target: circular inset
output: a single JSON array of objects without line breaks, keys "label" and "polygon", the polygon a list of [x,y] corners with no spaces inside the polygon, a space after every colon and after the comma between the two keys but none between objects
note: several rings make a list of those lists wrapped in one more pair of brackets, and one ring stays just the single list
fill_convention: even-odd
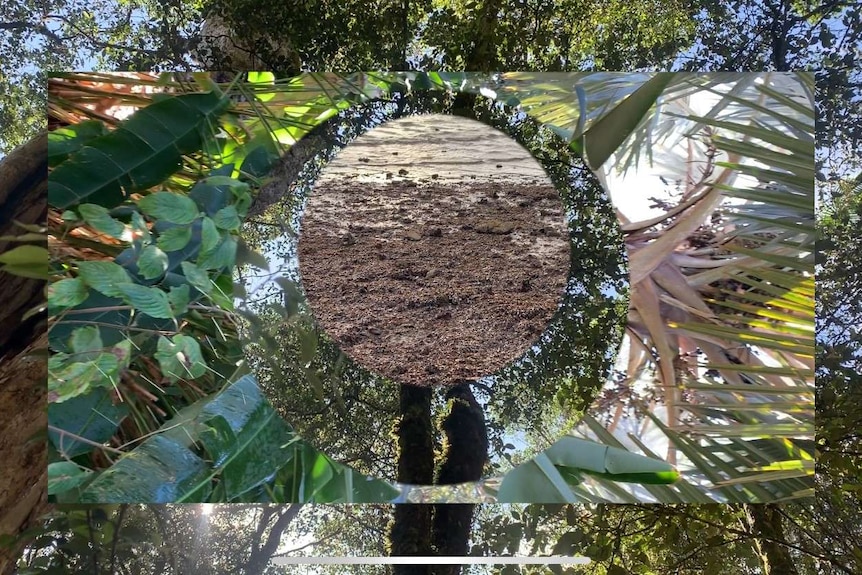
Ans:
[{"label": "circular inset", "polygon": [[[430,483],[454,476],[452,455],[463,446],[488,446],[482,477],[498,476],[529,456],[548,447],[579,420],[608,377],[622,336],[627,309],[627,273],[624,246],[612,205],[596,178],[556,134],[503,105],[479,98],[469,109],[454,107],[452,95],[424,92],[366,103],[344,111],[303,137],[282,160],[282,168],[274,170],[272,182],[258,197],[275,200],[254,206],[242,235],[246,243],[265,257],[270,269],[262,274],[246,267],[238,272],[245,292],[239,308],[248,320],[243,328],[247,361],[271,403],[299,434],[334,459],[345,463],[362,473],[390,480]],[[508,134],[533,155],[557,189],[565,211],[565,237],[568,241],[568,274],[559,304],[550,322],[522,355],[486,377],[444,389],[404,385],[358,363],[343,351],[315,319],[300,280],[298,253],[304,231],[299,225],[313,186],[324,168],[342,148],[361,135],[389,121],[424,114],[450,114],[453,110]],[[458,409],[471,416],[470,438],[462,434],[456,419]],[[412,473],[406,461],[423,462],[421,472]],[[507,163],[496,160],[484,169],[497,170]],[[478,452],[469,465],[483,464],[484,454]]]},{"label": "circular inset", "polygon": [[490,375],[523,354],[543,331],[557,309],[566,284],[570,258],[565,214],[557,190],[531,155],[503,133],[475,120],[434,113],[395,120],[357,139],[323,170],[305,207],[299,243],[299,263],[302,283],[320,327],[354,360],[369,369],[402,383],[420,386],[449,385]]}]

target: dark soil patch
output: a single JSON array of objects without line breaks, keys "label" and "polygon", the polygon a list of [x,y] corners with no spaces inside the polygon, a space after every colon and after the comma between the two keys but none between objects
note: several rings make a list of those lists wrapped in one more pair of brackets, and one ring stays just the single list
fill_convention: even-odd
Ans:
[{"label": "dark soil patch", "polygon": [[338,343],[343,351],[365,367],[400,382],[418,385],[449,385],[491,374],[529,349],[555,313],[566,283],[570,260],[568,235],[562,206],[554,186],[472,182],[459,185],[419,185],[408,180],[389,184],[319,183],[309,200],[302,223],[299,247],[300,274],[312,309],[322,328]]}]

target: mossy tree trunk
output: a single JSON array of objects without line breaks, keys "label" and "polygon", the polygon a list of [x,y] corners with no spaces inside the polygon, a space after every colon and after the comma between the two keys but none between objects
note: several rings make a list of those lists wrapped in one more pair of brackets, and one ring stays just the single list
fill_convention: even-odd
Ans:
[{"label": "mossy tree trunk", "polygon": [[[459,556],[467,554],[474,507],[470,504],[440,504],[436,505],[398,504],[395,509],[389,535],[391,556]],[[450,409],[441,423],[445,436],[445,447],[436,482],[442,486],[480,480],[488,455],[487,429],[482,409],[473,395],[468,383],[463,383],[450,388],[446,395]],[[402,385],[400,398],[401,418],[397,430],[399,445],[398,482],[429,485],[434,480],[434,431],[430,414],[431,402],[431,389]],[[396,565],[393,572],[397,575],[457,575],[460,571],[460,565]]]}]

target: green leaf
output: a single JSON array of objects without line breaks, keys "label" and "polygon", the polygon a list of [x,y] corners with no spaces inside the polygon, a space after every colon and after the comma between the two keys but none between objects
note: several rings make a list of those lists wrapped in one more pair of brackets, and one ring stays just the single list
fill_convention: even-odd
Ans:
[{"label": "green leaf", "polygon": [[104,207],[94,204],[82,204],[78,208],[82,218],[96,230],[117,239],[122,239],[125,229],[124,224],[110,216],[109,211]]},{"label": "green leaf", "polygon": [[197,218],[199,214],[198,208],[193,199],[185,195],[168,192],[158,192],[144,197],[138,201],[138,205],[143,213],[155,219],[183,225],[189,224]]},{"label": "green leaf", "polygon": [[[272,141],[270,137],[268,144],[259,145],[250,150],[241,163],[239,168],[242,174],[255,178],[261,178],[265,176],[270,172],[273,165],[279,158],[278,154],[273,148]],[[239,215],[245,215],[245,209],[238,209]],[[249,195],[246,189],[245,195]]]},{"label": "green leaf", "polygon": [[80,261],[78,264],[79,277],[88,285],[97,291],[107,296],[114,297],[123,297],[123,292],[118,289],[117,285],[128,283],[131,279],[127,271],[121,266],[114,262],[104,261]]},{"label": "green leaf", "polygon": [[175,227],[162,231],[157,240],[157,244],[159,248],[166,252],[172,252],[180,250],[188,244],[192,236],[192,231],[190,227]]},{"label": "green leaf", "polygon": [[60,454],[70,458],[93,451],[97,445],[107,442],[115,433],[121,422],[129,413],[128,405],[124,403],[113,403],[109,389],[99,388],[61,403],[48,403],[48,436],[50,441]]},{"label": "green leaf", "polygon": [[190,337],[179,334],[169,340],[164,337],[160,337],[157,345],[158,349],[155,356],[164,375],[174,382],[180,379],[194,379],[206,373],[207,366],[202,356],[198,342]]},{"label": "green leaf", "polygon": [[164,291],[156,287],[149,287],[131,283],[123,283],[116,286],[117,290],[121,292],[124,300],[138,310],[154,318],[167,319],[172,319],[174,318],[167,295]]},{"label": "green leaf", "polygon": [[209,253],[217,246],[222,236],[213,220],[208,217],[204,217],[202,221],[201,252],[205,253]]},{"label": "green leaf", "polygon": [[162,276],[168,268],[168,257],[166,253],[158,247],[152,244],[144,247],[137,262],[138,269],[145,279],[149,280],[157,278]]},{"label": "green leaf", "polygon": [[48,161],[50,167],[54,167],[66,159],[68,155],[77,151],[89,141],[97,137],[108,133],[106,126],[99,120],[86,120],[70,126],[59,128],[48,133]]},{"label": "green leaf", "polygon": [[48,379],[49,402],[60,403],[100,387],[115,387],[119,376],[120,364],[117,357],[112,353],[99,353],[96,358],[90,361],[72,363],[60,370],[49,370]]},{"label": "green leaf", "polygon": [[232,269],[235,264],[237,241],[234,237],[224,237],[218,247],[211,252],[204,254],[197,262],[198,267],[208,270],[212,269],[217,270],[221,270]]},{"label": "green leaf", "polygon": [[203,293],[209,295],[213,288],[213,283],[206,271],[201,269],[193,263],[184,261],[181,265],[184,275],[191,285]]},{"label": "green leaf", "polygon": [[214,280],[215,289],[209,295],[213,303],[219,307],[226,310],[234,310],[234,305],[233,297],[234,293],[234,286],[232,276],[227,273],[223,273]]},{"label": "green leaf", "polygon": [[[285,461],[288,451],[285,447],[293,437],[291,428],[262,400],[254,410],[244,410],[240,413],[248,414],[243,421],[231,416],[231,423],[221,414],[208,421],[209,431],[201,434],[201,438],[220,469],[226,495],[229,500],[235,498],[259,485],[272,475],[273,469],[272,461]],[[215,405],[209,405],[205,411],[209,413],[219,409],[224,413],[225,401]]]},{"label": "green leaf", "polygon": [[583,135],[583,145],[588,163],[592,169],[598,169],[612,155],[637,127],[673,78],[673,73],[657,73],[607,114],[594,123]]},{"label": "green leaf", "polygon": [[570,436],[564,436],[544,452],[555,466],[569,468],[616,481],[656,484],[674,483],[680,476],[674,467],[663,461],[647,457],[621,449]]},{"label": "green leaf", "polygon": [[31,245],[22,245],[0,254],[0,264],[5,264],[1,269],[5,272],[24,277],[35,279],[48,280],[48,263],[49,255],[46,247]]},{"label": "green leaf", "polygon": [[[215,479],[225,499],[258,500],[256,489],[275,478],[276,484],[266,488],[271,496],[274,492],[279,498],[274,501],[361,502],[387,502],[399,495],[396,489],[384,481],[370,479],[336,463],[297,438],[291,429],[265,400],[253,376],[244,376],[213,398],[206,398],[186,408],[165,424],[161,431],[100,475],[85,491],[82,501],[186,502],[203,501],[210,495]],[[198,442],[203,445],[209,462],[195,455],[189,448]]]},{"label": "green leaf", "polygon": [[235,206],[231,205],[224,207],[216,213],[213,218],[215,225],[219,228],[230,231],[234,231],[239,229],[241,223]]},{"label": "green leaf", "polygon": [[193,492],[194,488],[203,485],[208,486],[209,469],[205,462],[189,449],[161,434],[151,437],[96,478],[81,496],[81,503],[119,503],[123,502],[138,503],[167,503],[177,501],[180,495],[196,496],[193,501],[205,501],[209,493],[207,489]]},{"label": "green leaf", "polygon": [[565,480],[558,472],[545,454],[541,454],[506,473],[496,498],[499,503],[570,503],[581,501],[573,492]]},{"label": "green leaf", "polygon": [[213,92],[166,97],[136,112],[111,132],[91,140],[52,171],[49,176],[48,199],[50,205],[62,209],[85,202],[96,204],[111,208],[128,199],[129,194],[147,189],[162,182],[181,167],[182,155],[197,151],[201,146],[203,135],[215,123],[215,119],[231,105],[229,99]]},{"label": "green leaf", "polygon": [[67,461],[49,463],[47,471],[48,483],[48,495],[56,495],[63,492],[68,491],[80,485],[86,481],[91,477],[93,472],[88,469],[83,469],[74,463]]},{"label": "green leaf", "polygon": [[101,339],[98,327],[94,326],[84,326],[73,331],[70,341],[70,345],[77,360],[86,360],[95,358],[97,354],[91,352],[102,352],[104,345]]},{"label": "green leaf", "polygon": [[190,300],[190,290],[188,285],[184,285],[180,286],[172,286],[168,295],[168,298],[175,317],[181,317],[187,313]]},{"label": "green leaf", "polygon": [[79,278],[69,278],[53,282],[48,285],[48,303],[50,308],[59,308],[63,309],[76,306],[86,300],[88,293],[88,289],[85,283]]},{"label": "green leaf", "polygon": [[[252,84],[272,85],[274,83],[275,75],[271,72],[248,72],[248,82]],[[276,96],[275,92],[270,91],[264,92],[256,90],[254,91],[255,97],[262,102],[267,102]]]}]

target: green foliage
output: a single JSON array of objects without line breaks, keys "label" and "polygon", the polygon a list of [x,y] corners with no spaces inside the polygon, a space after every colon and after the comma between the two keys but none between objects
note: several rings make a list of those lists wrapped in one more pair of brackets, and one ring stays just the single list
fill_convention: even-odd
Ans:
[{"label": "green foliage", "polygon": [[[144,190],[160,183],[179,169],[182,155],[200,149],[205,132],[229,104],[229,100],[214,92],[199,94],[186,94],[162,99],[140,110],[111,132],[91,139],[51,171],[48,191],[49,201],[52,206],[62,209],[86,202],[95,203],[109,209],[127,200],[132,193]],[[149,195],[138,204],[144,212],[157,218],[174,217],[177,223],[188,223],[194,219],[193,205],[172,206],[169,196]],[[178,213],[171,213],[174,207],[180,208]],[[56,158],[59,151],[49,153]],[[177,198],[173,203],[182,202]]]},{"label": "green foliage", "polygon": [[430,54],[421,61],[424,67],[437,66],[450,70],[538,70],[549,71],[642,69],[647,67],[668,68],[673,54],[685,47],[693,36],[695,25],[693,18],[696,6],[690,3],[658,2],[647,4],[621,2],[563,2],[528,4],[513,1],[497,2],[458,1],[438,3],[438,9],[429,15],[420,37]]},{"label": "green foliage", "polygon": [[293,501],[357,502],[392,498],[398,493],[383,482],[370,480],[331,460],[295,436],[290,428],[263,398],[253,377],[245,376],[212,399],[205,399],[184,409],[157,434],[148,439],[105,471],[98,473],[82,493],[81,502],[164,502],[273,500],[278,502]]},{"label": "green foliage", "polygon": [[24,277],[39,279],[47,279],[47,272],[48,252],[45,247],[32,245],[21,245],[0,254],[0,271]]},{"label": "green foliage", "polygon": [[[64,217],[70,228],[86,224],[119,238],[129,237],[132,244],[113,261],[80,262],[77,277],[64,279],[50,293],[52,310],[75,305],[86,314],[96,306],[120,314],[110,322],[99,321],[98,333],[106,349],[128,340],[121,325],[136,321],[187,320],[192,331],[204,328],[198,320],[202,307],[198,302],[208,300],[226,312],[232,309],[230,295],[222,285],[234,263],[237,243],[234,235],[250,204],[250,175],[229,163],[212,171],[210,176],[180,187],[171,182],[167,190],[146,194],[137,202],[100,210],[89,203],[79,216],[68,210]],[[641,133],[657,91],[642,99],[638,87],[648,80],[621,82],[614,77],[580,78],[577,104],[587,109],[574,116],[541,110],[537,112],[560,130],[574,120],[589,149],[592,138],[601,138],[604,124],[613,120],[615,110],[629,116],[614,141],[625,141],[626,132]],[[773,109],[767,112],[797,133],[794,139],[777,132],[708,118],[691,118],[693,122],[727,130],[738,128],[739,132],[791,150],[787,156],[758,145],[717,137],[714,142],[732,154],[756,156],[786,171],[760,172],[761,177],[781,175],[781,184],[799,189],[786,208],[798,211],[804,219],[809,191],[803,186],[812,173],[803,161],[797,160],[806,124]],[[402,75],[384,74],[358,77],[374,83],[338,76],[305,76],[300,82],[310,90],[308,96],[315,104],[316,123],[328,117],[325,106],[332,110],[389,90],[403,90],[412,84],[448,87],[457,82],[465,89],[479,91],[483,81],[479,76],[407,73]],[[252,157],[242,150],[244,142],[255,150],[272,150],[259,139],[262,134],[276,140],[284,126],[296,127],[290,119],[300,103],[285,104],[284,97],[301,83],[292,79],[288,91],[267,83],[266,108],[257,103],[237,105],[237,110],[251,110],[252,134],[238,130],[235,116],[227,115],[222,123],[225,128],[216,140],[211,161]],[[197,346],[200,338],[185,333],[164,336],[136,335],[133,341],[155,357],[165,381],[175,384],[207,375],[208,349]],[[295,351],[312,383],[316,380],[316,357],[327,349],[288,312],[287,320],[297,341],[274,343],[283,355]],[[62,369],[90,369],[87,362],[76,368],[76,353],[69,341],[75,332],[63,319],[52,331],[52,344],[68,355],[55,360]],[[312,387],[314,404],[324,400],[330,389],[341,407],[345,400],[339,393],[341,375]],[[547,470],[556,474],[556,483],[567,492],[581,478],[566,465],[557,468],[549,461]],[[92,387],[115,385],[120,368],[106,371],[112,376],[63,390],[68,397],[86,392]],[[309,497],[309,491],[289,482],[279,484],[277,497]],[[675,441],[706,470],[710,465],[684,437],[674,435]],[[535,97],[529,86],[505,90],[505,98],[526,102]],[[786,266],[796,262],[762,250],[758,254],[767,264]],[[307,466],[327,481],[334,475],[318,460],[307,460]],[[758,89],[798,113],[806,111],[765,88]],[[681,494],[649,488],[659,500],[678,501]],[[283,122],[256,134],[264,114]],[[799,294],[787,299],[799,311],[808,289],[803,285]],[[768,279],[776,286],[794,278],[773,272]],[[81,300],[84,288],[96,291],[103,300]],[[725,167],[743,172],[749,168],[738,162],[728,162]],[[680,487],[689,499],[697,494],[691,485]],[[576,496],[562,498],[567,502],[588,493],[578,484]],[[667,90],[684,90],[691,87],[679,81]],[[738,217],[757,221],[757,213],[741,213]],[[226,429],[215,428],[217,437],[231,437]],[[762,190],[756,199],[768,199],[769,190]],[[604,144],[604,156],[614,147],[613,142]],[[71,153],[66,161],[72,161],[85,147]],[[279,374],[278,380],[290,381],[290,374]],[[303,411],[306,399],[294,398]],[[249,182],[235,180],[226,174],[236,174]],[[312,499],[323,491],[311,487]],[[171,323],[156,323],[163,332]],[[337,457],[350,456],[339,447]],[[801,492],[798,484],[786,493]],[[617,487],[608,487],[627,500]],[[799,350],[805,351],[804,340],[799,340]],[[701,328],[694,324],[685,328],[694,331]],[[715,482],[723,476],[717,473],[711,476]],[[721,338],[736,333],[724,330]],[[759,497],[768,498],[767,492],[759,492]],[[727,190],[739,195],[744,190]],[[122,234],[116,223],[124,226]],[[775,241],[776,248],[786,249]],[[219,382],[218,371],[212,373]]]},{"label": "green foliage", "polygon": [[105,443],[115,434],[121,422],[129,414],[129,406],[122,404],[114,404],[107,388],[95,388],[66,400],[61,403],[53,402],[48,405],[48,436],[52,446],[61,457],[72,459],[92,451],[92,446]]},{"label": "green foliage", "polygon": [[[86,241],[86,248],[104,254],[98,259],[52,261],[53,281],[48,288],[48,309],[55,319],[48,337],[53,353],[49,363],[49,392],[51,404],[52,438],[60,456],[87,466],[87,456],[117,433],[120,421],[128,415],[144,432],[159,420],[142,403],[161,399],[173,413],[201,393],[191,393],[178,386],[195,379],[205,390],[223,387],[226,369],[237,361],[240,350],[230,324],[213,330],[208,311],[232,306],[224,280],[233,269],[236,247],[237,220],[250,204],[249,186],[216,171],[185,192],[168,181],[180,167],[179,159],[199,149],[228,101],[213,93],[162,98],[111,131],[93,121],[49,140],[49,155],[54,166],[49,178],[49,205],[64,209],[62,234],[75,238],[79,228],[103,234],[103,242]],[[170,186],[174,191],[155,191],[132,202],[127,193],[159,184]],[[98,156],[113,166],[112,170],[93,171],[89,159]],[[168,387],[155,386],[145,374],[154,372]],[[113,405],[119,398],[130,407],[118,411]],[[97,427],[92,424],[97,413],[105,419]]]},{"label": "green foliage", "polygon": [[862,268],[856,245],[860,227],[860,191],[857,181],[844,181],[839,188],[841,194],[831,199],[818,222],[818,238],[817,343],[817,446],[819,450],[818,471],[825,475],[833,488],[856,494],[862,484],[862,468],[858,454],[862,445],[858,430],[862,424],[862,411],[859,407],[859,338],[856,327],[862,315],[859,303],[859,279]]}]

